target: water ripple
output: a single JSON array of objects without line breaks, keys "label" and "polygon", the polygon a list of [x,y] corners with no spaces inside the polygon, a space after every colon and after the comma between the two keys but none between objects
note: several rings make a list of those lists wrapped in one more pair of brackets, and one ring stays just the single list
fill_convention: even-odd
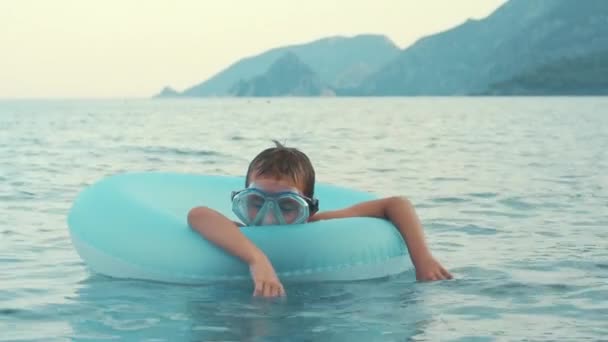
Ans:
[{"label": "water ripple", "polygon": [[150,154],[167,155],[190,156],[225,156],[225,154],[216,151],[208,150],[203,150],[184,148],[178,148],[159,146],[147,146],[141,147],[137,146],[135,147],[130,147],[129,150],[135,150]]},{"label": "water ripple", "polygon": [[[450,340],[602,340],[608,333],[604,318],[608,315],[607,198],[604,171],[608,165],[605,137],[608,119],[600,109],[608,107],[608,99],[427,98],[385,99],[253,99],[82,101],[0,101],[0,322],[9,324],[0,338],[11,340],[132,340],[136,341],[279,340],[344,340],[363,341]],[[283,300],[270,301],[251,299],[251,283],[190,286],[113,279],[91,273],[72,247],[65,217],[77,192],[101,178],[117,172],[147,170],[242,175],[251,157],[271,144],[273,138],[303,150],[311,157],[319,178],[376,193],[408,195],[416,207],[433,253],[457,278],[450,282],[416,283],[414,271],[376,281],[318,284],[285,284],[289,296]],[[264,125],[252,131],[252,119]]]},{"label": "water ripple", "polygon": [[457,197],[435,197],[437,198],[433,198],[430,200],[436,203],[458,203],[469,202],[470,200],[465,198]]}]

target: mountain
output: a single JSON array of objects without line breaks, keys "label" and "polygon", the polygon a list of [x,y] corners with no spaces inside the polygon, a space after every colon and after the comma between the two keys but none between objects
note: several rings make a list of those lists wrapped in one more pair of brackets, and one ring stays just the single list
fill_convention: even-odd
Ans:
[{"label": "mountain", "polygon": [[243,59],[233,64],[209,79],[184,91],[182,95],[195,97],[228,95],[233,85],[241,80],[246,80],[261,74],[271,66],[275,61],[288,52],[296,54],[302,62],[310,67],[316,72],[323,83],[336,87],[354,86],[395,57],[400,51],[398,47],[385,36],[368,34],[351,37],[331,37],[318,40],[309,43],[276,48],[255,56]]},{"label": "mountain", "polygon": [[603,51],[575,58],[567,58],[527,71],[508,80],[492,84],[484,94],[489,95],[602,95],[608,95],[608,49]]},{"label": "mountain", "polygon": [[[209,79],[180,93],[168,88],[161,92],[160,97],[192,96],[190,97],[269,94],[326,94],[328,89],[334,90],[337,95],[362,96],[446,95],[506,94],[531,92],[535,94],[602,92],[603,59],[608,48],[608,0],[509,0],[486,18],[479,20],[469,20],[451,29],[421,39],[411,46],[401,51],[383,35],[361,35],[353,37],[330,37],[304,44],[276,48],[255,56],[240,60]],[[279,77],[274,64],[288,53],[294,55],[283,61],[290,76]],[[271,84],[267,82],[287,82],[287,84]]]},{"label": "mountain", "polygon": [[181,96],[177,91],[172,88],[168,86],[167,86],[163,88],[160,93],[153,97],[157,98],[176,97],[177,97]]},{"label": "mountain", "polygon": [[307,65],[302,62],[299,57],[292,52],[287,52],[270,66],[264,74],[254,77],[248,80],[241,80],[231,87],[230,94],[237,96],[263,96],[267,97],[274,96],[318,96],[326,94],[328,95],[334,93],[326,86],[324,86],[318,75]]},{"label": "mountain", "polygon": [[510,0],[485,19],[468,21],[450,30],[422,39],[403,51],[392,61],[375,73],[366,78],[356,90],[357,95],[460,95],[485,92],[493,85],[510,79],[525,72],[566,59],[583,58],[596,52],[608,49],[608,0]]}]

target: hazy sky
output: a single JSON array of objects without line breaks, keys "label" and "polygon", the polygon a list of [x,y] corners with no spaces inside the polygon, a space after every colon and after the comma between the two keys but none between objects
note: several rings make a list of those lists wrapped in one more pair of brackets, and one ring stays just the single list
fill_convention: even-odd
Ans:
[{"label": "hazy sky", "polygon": [[372,33],[385,34],[403,49],[418,38],[450,28],[470,18],[483,18],[507,0],[301,0],[166,0],[0,0],[0,98],[57,97],[149,97],[167,84],[180,91],[202,81],[241,58],[283,45],[306,42],[327,36]]}]

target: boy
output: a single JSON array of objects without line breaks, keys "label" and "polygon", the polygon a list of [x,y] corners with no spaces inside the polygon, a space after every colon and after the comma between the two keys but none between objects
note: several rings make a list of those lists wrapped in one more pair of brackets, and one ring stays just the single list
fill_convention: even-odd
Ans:
[{"label": "boy", "polygon": [[[251,162],[247,171],[245,189],[232,194],[233,206],[236,215],[247,225],[294,224],[339,218],[354,217],[374,217],[388,219],[396,226],[407,245],[409,253],[416,270],[417,280],[426,281],[449,279],[453,278],[432,255],[427,247],[422,228],[414,208],[407,199],[400,197],[392,197],[361,203],[344,209],[318,213],[318,202],[314,197],[315,172],[309,159],[305,154],[294,148],[288,148],[275,141],[276,146],[262,151]],[[194,207],[188,214],[189,225],[207,239],[248,264],[254,283],[254,295],[267,297],[284,296],[285,291],[266,255],[249,240],[238,228],[239,224],[230,220],[218,212],[206,207]]]}]

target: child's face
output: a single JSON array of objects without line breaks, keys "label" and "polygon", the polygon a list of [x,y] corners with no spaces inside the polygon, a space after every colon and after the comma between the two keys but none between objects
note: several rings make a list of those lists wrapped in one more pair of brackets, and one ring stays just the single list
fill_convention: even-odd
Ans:
[{"label": "child's face", "polygon": [[[256,176],[252,175],[250,178],[250,186],[269,194],[285,192],[293,192],[302,195],[302,187],[298,184],[289,179],[278,178],[273,176],[260,175]],[[297,220],[300,215],[299,204],[294,200],[287,198],[280,200],[279,205],[283,218],[286,224],[290,224]],[[248,206],[248,216],[252,221],[258,214],[258,212],[264,203],[263,197],[252,197]],[[268,211],[262,221],[261,225],[268,225],[279,224],[275,215]]]}]

